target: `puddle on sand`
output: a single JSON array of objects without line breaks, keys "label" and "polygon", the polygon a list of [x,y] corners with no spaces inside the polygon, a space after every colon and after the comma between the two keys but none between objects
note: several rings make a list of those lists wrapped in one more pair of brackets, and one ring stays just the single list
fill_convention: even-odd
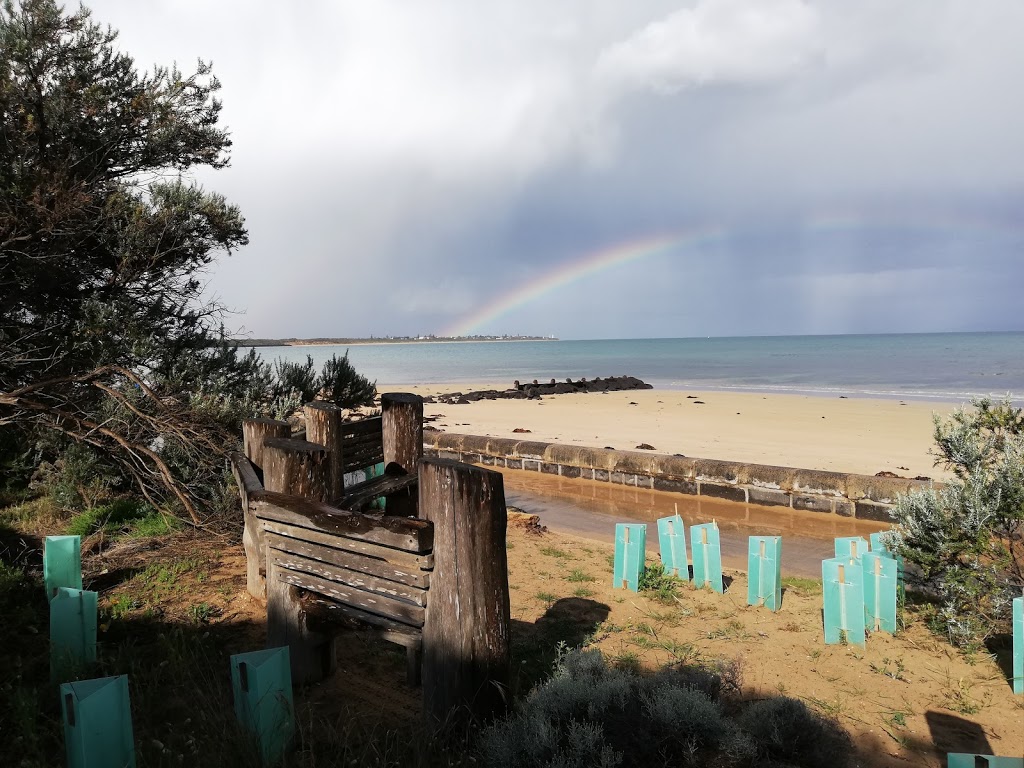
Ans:
[{"label": "puddle on sand", "polygon": [[[833,538],[849,536],[864,536],[887,527],[882,524],[830,515],[684,495],[580,479],[569,479],[542,473],[502,469],[507,503],[541,517],[541,523],[552,530],[609,542],[614,540],[615,523],[634,522],[654,524],[657,519],[678,512],[687,526],[716,520],[720,529],[723,565],[740,569],[746,569],[747,536],[783,535],[783,572],[790,575],[821,578],[821,560],[834,555]],[[648,530],[648,551],[657,552],[657,531],[653,524]]]}]

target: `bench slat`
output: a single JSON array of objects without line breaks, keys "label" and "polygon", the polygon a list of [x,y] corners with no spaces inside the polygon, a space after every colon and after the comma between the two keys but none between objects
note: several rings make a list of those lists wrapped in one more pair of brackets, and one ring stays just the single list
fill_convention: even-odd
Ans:
[{"label": "bench slat", "polygon": [[[295,536],[268,531],[267,535],[275,540],[273,546],[278,549],[291,552],[315,560],[319,560],[362,572],[400,583],[425,589],[429,587],[430,571],[422,569],[419,563],[414,562],[411,566],[397,563],[392,558],[385,558],[354,552],[344,547],[337,546],[337,536],[327,544],[311,541],[301,529],[296,529]],[[424,556],[414,555],[410,557],[423,559]]]},{"label": "bench slat", "polygon": [[372,517],[355,512],[343,510],[301,498],[264,491],[253,506],[256,517],[262,520],[272,520],[326,533],[331,535],[364,541],[408,552],[426,554],[433,549],[433,526],[429,523],[418,519],[388,516]]},{"label": "bench slat", "polygon": [[280,567],[277,571],[282,582],[310,591],[369,613],[413,627],[422,627],[425,613],[424,608],[399,600],[367,592],[316,576]]},{"label": "bench slat", "polygon": [[264,531],[340,550],[344,550],[383,560],[410,571],[433,569],[433,553],[418,554],[379,545],[359,539],[353,539],[333,534],[292,525],[274,520],[260,518]]},{"label": "bench slat", "polygon": [[413,487],[417,484],[419,478],[415,475],[406,475],[390,476],[384,475],[357,484],[347,488],[339,503],[342,508],[356,509],[378,497]]},{"label": "bench slat", "polygon": [[410,648],[418,649],[422,643],[422,631],[417,629],[359,609],[351,606],[329,600],[314,593],[308,593],[303,599],[305,610],[320,619],[337,621],[346,619],[371,625],[378,628],[373,632],[390,642]]},{"label": "bench slat", "polygon": [[[367,561],[382,566],[383,572],[401,576],[406,575],[390,564],[351,553],[335,550],[269,533],[266,542],[273,552],[276,562],[284,566],[345,583],[367,591],[372,591],[408,600],[419,605],[425,605],[425,587],[409,584],[407,578],[403,581],[373,574],[365,571]],[[327,559],[319,555],[326,555]]]}]

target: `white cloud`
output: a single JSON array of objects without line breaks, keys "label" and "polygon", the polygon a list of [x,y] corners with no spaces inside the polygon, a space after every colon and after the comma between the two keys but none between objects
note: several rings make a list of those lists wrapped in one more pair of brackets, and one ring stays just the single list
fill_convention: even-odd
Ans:
[{"label": "white cloud", "polygon": [[606,49],[598,61],[598,73],[610,81],[629,87],[674,92],[688,87],[712,84],[757,84],[775,81],[789,76],[807,66],[820,51],[818,12],[803,0],[700,0],[695,6],[681,8]]}]

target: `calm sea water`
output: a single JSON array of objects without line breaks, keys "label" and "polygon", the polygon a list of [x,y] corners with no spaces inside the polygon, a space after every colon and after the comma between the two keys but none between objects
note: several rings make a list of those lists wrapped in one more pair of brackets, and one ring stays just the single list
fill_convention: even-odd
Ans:
[{"label": "calm sea water", "polygon": [[[486,343],[428,343],[348,346],[349,358],[360,373],[387,385],[447,382],[491,382],[509,387],[515,379],[525,381],[633,374],[658,387],[678,389],[707,389],[926,399],[963,400],[975,395],[1009,396],[1024,401],[1024,332],[873,335],[610,340]],[[258,350],[265,359],[304,360],[309,353],[318,365],[333,354],[344,354],[345,346],[314,346],[310,347],[266,347]]]}]

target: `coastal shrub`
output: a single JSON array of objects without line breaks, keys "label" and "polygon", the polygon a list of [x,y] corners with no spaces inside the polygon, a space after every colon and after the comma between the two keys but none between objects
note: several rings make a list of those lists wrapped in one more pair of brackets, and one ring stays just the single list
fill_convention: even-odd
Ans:
[{"label": "coastal shrub", "polygon": [[344,408],[354,408],[373,405],[376,394],[376,382],[371,382],[365,377],[359,374],[348,359],[348,351],[342,356],[333,355],[324,364],[317,380],[318,391],[323,398]]},{"label": "coastal shrub", "polygon": [[750,738],[759,760],[805,768],[840,768],[847,764],[851,745],[850,738],[836,722],[813,712],[801,701],[786,697],[775,697],[747,705],[738,718],[738,724]]},{"label": "coastal shrub", "polygon": [[930,624],[957,645],[969,647],[1007,628],[1013,596],[1019,595],[1024,581],[1024,416],[1008,399],[998,402],[982,398],[973,400],[971,409],[961,408],[946,420],[935,417],[936,464],[952,470],[954,477],[941,488],[915,491],[899,497],[892,511],[897,526],[886,537],[890,545],[915,567],[907,569],[906,580],[938,600]]},{"label": "coastal shrub", "polygon": [[291,395],[297,395],[301,403],[309,402],[314,399],[319,390],[313,358],[308,354],[304,363],[282,360],[274,361],[274,395],[279,398]]},{"label": "coastal shrub", "polygon": [[[724,681],[717,666],[706,667],[673,665],[649,675],[607,665],[599,650],[561,651],[551,678],[536,688],[513,712],[482,730],[479,742],[481,763],[496,768],[561,768],[565,766],[673,766],[696,765],[735,766],[786,764],[811,768],[846,765],[851,743],[843,730],[835,723],[808,710],[801,702],[781,697],[744,706],[738,700],[738,681],[735,665],[725,664],[720,668],[734,679]],[[739,708],[738,718],[729,714]]]}]

